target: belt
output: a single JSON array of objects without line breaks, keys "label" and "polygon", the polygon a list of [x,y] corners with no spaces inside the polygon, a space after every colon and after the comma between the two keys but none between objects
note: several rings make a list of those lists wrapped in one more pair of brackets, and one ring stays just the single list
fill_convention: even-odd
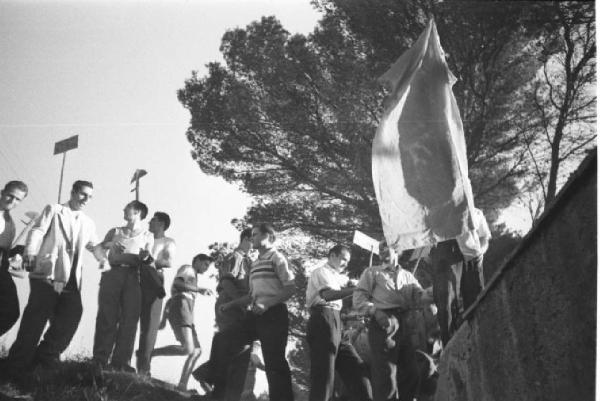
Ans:
[{"label": "belt", "polygon": [[381,310],[387,313],[397,315],[405,313],[409,311],[410,310],[405,308],[399,307],[394,307],[396,308],[382,309]]},{"label": "belt", "polygon": [[134,268],[137,266],[133,266],[128,264],[110,264],[111,268]]}]

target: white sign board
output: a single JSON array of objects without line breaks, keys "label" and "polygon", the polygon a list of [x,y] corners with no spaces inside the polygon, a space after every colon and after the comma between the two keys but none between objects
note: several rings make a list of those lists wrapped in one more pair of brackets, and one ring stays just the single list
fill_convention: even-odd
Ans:
[{"label": "white sign board", "polygon": [[354,244],[375,254],[379,255],[379,241],[376,240],[361,232],[357,230],[354,233],[353,242]]}]

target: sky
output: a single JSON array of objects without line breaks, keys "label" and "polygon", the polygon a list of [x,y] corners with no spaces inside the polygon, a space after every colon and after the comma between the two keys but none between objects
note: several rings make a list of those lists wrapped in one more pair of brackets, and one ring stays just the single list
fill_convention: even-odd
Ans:
[{"label": "sky", "polygon": [[[170,214],[173,223],[167,233],[177,241],[176,266],[190,262],[194,254],[207,251],[210,242],[237,241],[237,233],[230,223],[231,219],[243,217],[251,201],[237,186],[203,174],[190,155],[191,149],[185,137],[190,115],[177,100],[176,93],[195,69],[202,75],[208,62],[221,60],[219,49],[220,39],[227,29],[243,27],[265,15],[275,15],[290,33],[310,33],[320,17],[307,0],[236,0],[196,0],[192,1],[59,1],[0,1],[0,180],[21,179],[28,184],[31,193],[12,214],[17,219],[23,219],[25,211],[41,211],[45,204],[57,202],[62,155],[53,155],[54,143],[74,135],[79,135],[79,148],[66,153],[61,203],[67,201],[73,180],[84,179],[94,182],[94,196],[85,210],[96,223],[101,238],[111,227],[123,225],[122,209],[134,196],[130,179],[137,168],[145,169],[149,174],[140,180],[140,199],[149,206],[150,212],[164,211]],[[98,285],[100,273],[94,260],[86,255],[83,290],[85,316],[66,355],[89,355],[91,351]],[[159,378],[176,382],[183,360],[174,357],[170,362],[154,363]],[[196,320],[212,321],[212,299],[200,300]],[[212,326],[205,323],[199,330],[203,347],[208,350]],[[28,296],[28,283],[17,279],[22,309]],[[16,335],[18,324],[0,340],[0,346],[9,346]],[[175,342],[172,333],[167,330],[159,334],[158,345]]]},{"label": "sky", "polygon": [[[74,135],[79,136],[79,148],[66,153],[62,202],[67,200],[72,182],[78,178],[94,182],[94,197],[85,210],[96,223],[100,238],[112,227],[124,224],[121,210],[134,196],[130,181],[135,169],[145,169],[149,173],[140,181],[140,199],[149,205],[150,212],[165,211],[172,217],[172,226],[167,233],[177,241],[176,266],[190,262],[194,254],[208,251],[208,245],[216,241],[236,242],[237,233],[230,223],[231,219],[243,217],[252,200],[236,186],[221,179],[203,174],[190,155],[191,149],[185,136],[190,116],[177,100],[176,93],[195,69],[203,76],[207,62],[222,60],[219,50],[220,39],[227,29],[243,27],[265,15],[275,15],[290,33],[310,33],[320,17],[307,0],[83,1],[5,1],[0,1],[0,169],[0,182],[19,178],[29,184],[30,194],[12,214],[20,221],[26,211],[41,211],[45,204],[57,202],[62,155],[53,155],[54,143]],[[89,255],[84,258],[84,317],[67,354],[90,356],[96,310],[97,289],[100,275],[94,260]],[[153,364],[153,372],[160,378],[176,383],[183,360],[173,357],[171,362],[161,361]],[[199,299],[196,321],[212,322],[212,299]],[[212,325],[206,323],[198,327],[204,352],[201,361],[207,357]],[[22,309],[28,296],[28,281],[17,280]],[[527,218],[517,211],[509,213],[515,227],[527,225]],[[175,342],[172,333],[166,330],[159,334],[158,345]],[[0,340],[0,346],[10,346],[19,324]],[[167,285],[173,276],[167,275]]]}]

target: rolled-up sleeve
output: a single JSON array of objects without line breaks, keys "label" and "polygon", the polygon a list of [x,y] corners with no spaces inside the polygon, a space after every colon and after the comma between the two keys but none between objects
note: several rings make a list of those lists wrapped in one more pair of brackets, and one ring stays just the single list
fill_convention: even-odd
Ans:
[{"label": "rolled-up sleeve", "polygon": [[372,293],[374,282],[373,272],[371,268],[367,268],[362,274],[356,287],[353,293],[353,306],[359,313],[364,314],[368,314],[368,312],[373,306],[372,297]]},{"label": "rolled-up sleeve", "polygon": [[287,260],[282,254],[276,253],[273,258],[273,266],[276,273],[283,286],[294,286],[294,282],[295,276],[293,272],[290,268]]}]

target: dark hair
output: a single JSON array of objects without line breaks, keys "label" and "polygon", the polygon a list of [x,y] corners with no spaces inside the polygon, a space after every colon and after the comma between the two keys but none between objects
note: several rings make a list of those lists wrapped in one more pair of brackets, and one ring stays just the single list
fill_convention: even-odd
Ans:
[{"label": "dark hair", "polygon": [[338,256],[342,254],[342,252],[346,251],[346,252],[350,253],[350,249],[346,246],[338,244],[331,248],[328,253],[328,257],[334,256]]},{"label": "dark hair", "polygon": [[240,242],[244,240],[245,239],[251,239],[252,235],[252,228],[247,228],[243,230],[242,231],[240,234]]},{"label": "dark hair", "polygon": [[21,181],[13,180],[14,181],[9,181],[5,186],[3,190],[4,191],[9,191],[13,189],[16,189],[22,191],[27,195],[28,191],[28,187],[25,183]]},{"label": "dark hair", "polygon": [[127,204],[129,205],[126,206],[130,206],[134,209],[140,212],[141,217],[142,221],[146,217],[148,212],[148,208],[144,203],[137,200],[134,200]]},{"label": "dark hair", "polygon": [[82,180],[78,180],[74,182],[72,186],[72,192],[78,192],[84,187],[88,187],[93,189],[93,184],[89,181]]},{"label": "dark hair", "polygon": [[164,212],[155,212],[154,214],[154,218],[163,223],[165,232],[170,226],[171,222],[171,220],[168,214]]},{"label": "dark hair", "polygon": [[261,223],[253,227],[254,228],[258,229],[262,234],[268,234],[272,237],[271,239],[272,243],[276,238],[276,233],[274,228],[271,224],[267,223]]},{"label": "dark hair", "polygon": [[195,256],[194,257],[192,261],[192,265],[193,264],[197,262],[206,261],[212,262],[214,261],[213,258],[205,254],[202,254],[202,253]]}]

